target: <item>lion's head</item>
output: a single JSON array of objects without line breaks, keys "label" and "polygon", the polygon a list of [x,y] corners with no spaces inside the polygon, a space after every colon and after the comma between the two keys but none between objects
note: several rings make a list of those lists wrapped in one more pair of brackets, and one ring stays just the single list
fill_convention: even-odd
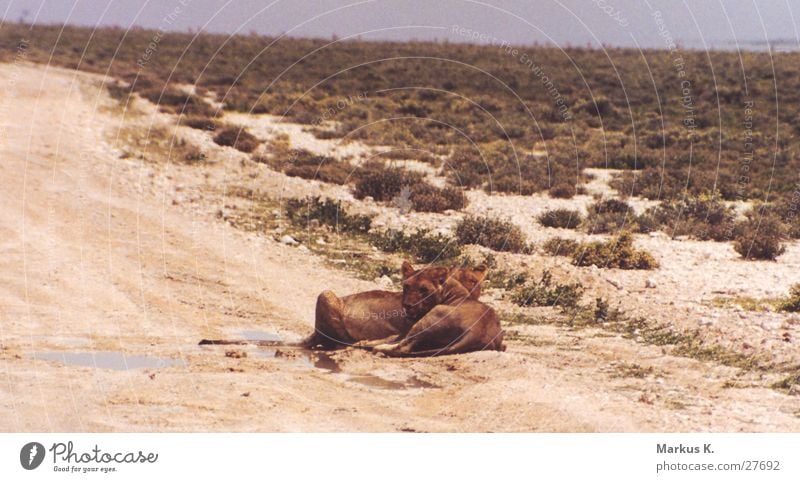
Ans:
[{"label": "lion's head", "polygon": [[428,267],[417,270],[406,260],[401,267],[403,282],[403,308],[408,319],[417,320],[421,318],[437,305],[444,301],[445,294],[443,287],[448,280],[459,283],[463,286],[471,298],[476,299],[480,294],[480,285],[486,275],[486,268],[482,266],[472,269],[464,268]]}]

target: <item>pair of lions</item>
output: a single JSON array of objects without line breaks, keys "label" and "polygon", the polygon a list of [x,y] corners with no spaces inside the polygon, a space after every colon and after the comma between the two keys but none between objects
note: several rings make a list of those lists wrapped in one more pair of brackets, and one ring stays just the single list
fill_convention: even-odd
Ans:
[{"label": "pair of lions", "polygon": [[372,349],[390,356],[428,356],[452,354],[483,350],[504,350],[499,319],[492,308],[478,300],[486,271],[485,266],[472,269],[463,268],[428,267],[417,270],[408,262],[402,264],[403,292],[393,292],[377,290],[358,293],[340,298],[330,291],[322,292],[317,299],[315,323],[315,333],[304,342],[307,346],[331,349],[346,345]]}]

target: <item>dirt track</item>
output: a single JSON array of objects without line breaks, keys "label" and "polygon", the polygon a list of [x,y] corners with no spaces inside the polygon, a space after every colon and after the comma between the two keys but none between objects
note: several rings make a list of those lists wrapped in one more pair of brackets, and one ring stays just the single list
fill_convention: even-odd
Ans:
[{"label": "dirt track", "polygon": [[[312,330],[315,294],[329,288],[343,294],[375,286],[329,268],[311,254],[233,228],[211,216],[172,205],[174,189],[184,183],[182,170],[156,169],[136,159],[122,159],[108,136],[127,121],[113,110],[98,77],[41,66],[0,65],[2,141],[0,175],[0,430],[7,431],[793,431],[800,430],[800,404],[796,398],[765,388],[722,388],[737,370],[663,354],[661,349],[590,330],[572,331],[548,325],[531,327],[534,343],[509,342],[509,351],[415,360],[384,359],[352,349],[336,353],[328,360],[292,348],[274,352],[246,347],[246,358],[225,357],[226,347],[198,348],[200,338],[235,337],[247,329],[275,333],[292,342]],[[125,370],[97,369],[34,359],[34,352],[115,352],[173,359],[176,366]],[[620,375],[620,365],[652,367],[643,377]],[[219,162],[217,176],[237,176],[236,161]]]}]

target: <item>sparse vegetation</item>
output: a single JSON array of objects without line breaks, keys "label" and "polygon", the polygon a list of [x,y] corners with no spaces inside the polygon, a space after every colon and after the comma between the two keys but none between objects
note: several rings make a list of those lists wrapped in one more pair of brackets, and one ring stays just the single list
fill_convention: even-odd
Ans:
[{"label": "sparse vegetation", "polygon": [[[453,184],[521,194],[548,191],[554,196],[569,196],[586,166],[624,169],[612,185],[622,193],[670,202],[718,190],[722,200],[764,199],[768,188],[776,205],[796,205],[794,194],[800,161],[794,154],[800,146],[797,123],[798,53],[782,53],[778,59],[768,53],[681,52],[686,72],[690,72],[694,116],[688,120],[679,102],[660,102],[654,91],[675,97],[676,76],[670,51],[613,48],[607,58],[590,49],[574,48],[518,47],[541,66],[566,101],[562,109],[525,65],[489,46],[419,42],[413,43],[351,41],[330,43],[323,39],[272,38],[255,35],[232,36],[173,32],[159,44],[158,55],[148,58],[146,70],[137,65],[157,31],[142,29],[90,28],[6,23],[0,35],[0,57],[11,61],[20,38],[27,39],[26,59],[110,75],[120,81],[108,83],[111,95],[124,100],[131,91],[158,104],[163,110],[213,118],[217,111],[205,100],[208,95],[223,103],[223,110],[272,114],[311,125],[345,99],[358,98],[335,112],[335,130],[315,128],[316,135],[360,140],[371,144],[395,146],[403,152],[387,155],[431,162],[429,152],[447,159],[448,176]],[[729,131],[740,129],[743,98],[739,65],[747,72],[748,92],[755,105],[771,105],[780,97],[782,108],[780,117],[771,109],[753,109],[753,159],[776,159],[772,162],[754,162],[742,173],[741,142]],[[609,82],[608,67],[612,62],[621,82]],[[338,76],[342,65],[359,66]],[[412,85],[421,87],[412,92],[394,87]],[[394,122],[371,122],[399,115]],[[487,78],[484,72],[497,73],[497,81]],[[393,59],[385,62],[369,62],[374,58]],[[396,55],[412,48],[414,55]],[[541,112],[532,123],[531,112]],[[746,185],[738,181],[746,174]]]},{"label": "sparse vegetation", "polygon": [[412,208],[417,211],[424,212],[442,212],[448,210],[459,210],[466,206],[466,197],[461,189],[450,186],[443,188],[436,187],[425,181],[422,174],[396,167],[390,167],[378,162],[372,162],[359,169],[353,194],[359,199],[363,199],[368,196],[377,201],[393,201],[402,207]]},{"label": "sparse vegetation", "polygon": [[343,207],[341,201],[334,201],[329,199],[321,200],[319,196],[302,199],[286,199],[286,215],[291,221],[304,227],[316,225],[323,225],[331,227],[338,231],[358,233],[367,233],[371,226],[371,217],[357,214],[349,214]]},{"label": "sparse vegetation", "polygon": [[357,199],[372,198],[376,201],[390,201],[399,196],[404,188],[408,189],[409,202],[411,186],[424,181],[422,174],[395,167],[390,167],[380,162],[371,162],[362,167],[359,172],[358,179],[355,185],[354,194]]},{"label": "sparse vegetation", "polygon": [[609,233],[624,230],[633,230],[637,227],[635,212],[626,202],[613,198],[597,201],[588,207],[588,215],[584,223],[586,230],[591,234]]},{"label": "sparse vegetation", "polygon": [[451,186],[440,188],[427,183],[417,183],[411,190],[411,201],[415,210],[421,212],[442,212],[448,210],[459,210],[463,208],[467,205],[467,200],[463,191],[459,188]]},{"label": "sparse vegetation", "polygon": [[399,252],[406,253],[415,257],[417,261],[425,263],[439,262],[458,257],[461,253],[460,247],[455,240],[439,233],[431,234],[429,230],[420,230],[410,235],[398,230],[389,230],[373,234],[370,238],[373,245],[384,252],[395,253]]},{"label": "sparse vegetation", "polygon": [[552,198],[569,199],[575,196],[576,192],[576,186],[563,182],[553,186],[549,189],[548,193]]},{"label": "sparse vegetation", "polygon": [[734,248],[744,259],[757,260],[774,260],[785,252],[786,248],[784,243],[787,238],[787,229],[780,219],[771,214],[760,215],[755,212],[748,212],[747,219],[735,224]]},{"label": "sparse vegetation", "polygon": [[572,210],[564,208],[558,208],[560,209],[549,210],[538,216],[537,220],[542,226],[556,228],[575,229],[583,222],[583,218],[578,210]]},{"label": "sparse vegetation", "polygon": [[467,216],[456,226],[456,236],[461,244],[477,244],[498,251],[507,251],[516,253],[523,252],[527,248],[524,235],[519,227],[510,222],[493,218]]},{"label": "sparse vegetation", "polygon": [[249,153],[253,152],[258,147],[259,143],[258,139],[242,127],[229,126],[223,128],[220,132],[215,135],[213,139],[216,144],[223,146],[232,147],[242,152]]},{"label": "sparse vegetation", "polygon": [[790,295],[777,306],[780,311],[791,312],[800,312],[800,284],[795,284],[790,288]]},{"label": "sparse vegetation", "polygon": [[199,116],[186,116],[181,118],[181,124],[185,125],[194,129],[210,131],[215,131],[219,126],[218,121],[211,117]]},{"label": "sparse vegetation", "polygon": [[526,284],[516,289],[512,294],[511,298],[513,302],[521,306],[557,306],[563,309],[567,310],[576,308],[579,304],[584,291],[583,286],[579,283],[558,283],[553,281],[552,273],[546,269],[538,282],[531,284]]},{"label": "sparse vegetation", "polygon": [[646,367],[640,365],[636,363],[621,362],[613,366],[614,371],[611,376],[614,378],[645,378],[655,374],[655,370],[652,366]]},{"label": "sparse vegetation", "polygon": [[800,387],[800,372],[795,372],[773,383],[771,386],[773,389],[783,391],[788,391],[796,387]]},{"label": "sparse vegetation", "polygon": [[548,254],[554,256],[561,256],[572,257],[576,255],[581,247],[580,243],[574,240],[557,237],[554,237],[547,240],[542,246],[543,250]]},{"label": "sparse vegetation", "polygon": [[281,166],[282,164],[283,171],[286,175],[336,184],[344,184],[352,178],[354,167],[345,161],[338,161],[331,157],[318,155],[304,149],[295,149],[287,152],[285,159],[277,159],[270,164]]},{"label": "sparse vegetation", "polygon": [[579,266],[589,266],[593,265],[603,268],[634,269],[654,269],[658,267],[658,263],[652,255],[644,251],[635,249],[633,245],[633,236],[627,232],[623,232],[618,236],[606,242],[593,242],[581,245],[573,256],[573,263]]},{"label": "sparse vegetation", "polygon": [[755,312],[774,311],[780,306],[781,300],[776,298],[756,298],[748,296],[737,296],[733,297],[716,297],[710,300],[709,305],[722,308],[739,308],[743,310]]},{"label": "sparse vegetation", "polygon": [[673,236],[680,236],[687,235],[702,240],[728,241],[733,236],[735,213],[732,208],[724,204],[719,194],[712,194],[704,193],[697,196],[693,196],[674,201],[664,201],[659,206],[649,209],[642,218],[648,218],[666,232]]}]

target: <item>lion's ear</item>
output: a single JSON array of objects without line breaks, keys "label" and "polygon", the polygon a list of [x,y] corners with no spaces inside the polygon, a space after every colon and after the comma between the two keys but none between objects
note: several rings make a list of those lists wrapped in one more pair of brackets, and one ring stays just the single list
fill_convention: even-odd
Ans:
[{"label": "lion's ear", "polygon": [[478,278],[477,282],[479,283],[483,281],[487,275],[488,273],[488,268],[484,265],[479,265],[479,266],[473,269],[473,271],[474,275]]},{"label": "lion's ear", "polygon": [[402,264],[401,267],[401,271],[403,280],[407,279],[414,275],[415,271],[415,270],[409,261],[405,260]]}]

